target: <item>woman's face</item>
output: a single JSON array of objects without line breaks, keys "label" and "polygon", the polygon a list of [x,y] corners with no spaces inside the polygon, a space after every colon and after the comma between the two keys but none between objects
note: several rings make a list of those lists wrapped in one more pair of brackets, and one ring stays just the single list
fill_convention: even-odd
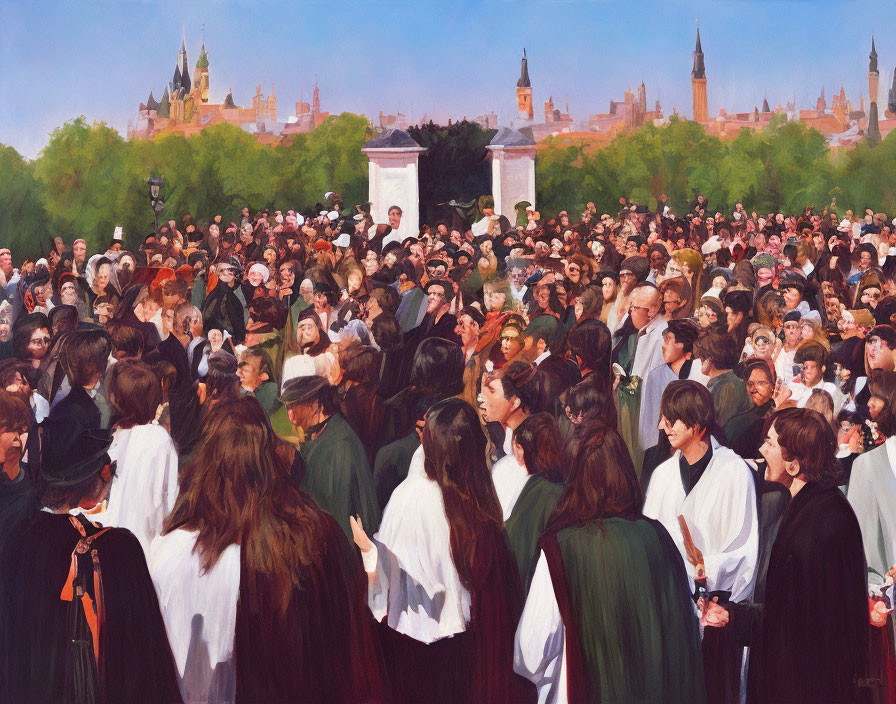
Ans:
[{"label": "woman's face", "polygon": [[295,282],[295,274],[291,266],[284,265],[280,267],[279,272],[282,287],[291,288]]},{"label": "woman's face", "polygon": [[44,358],[48,351],[51,339],[47,328],[38,328],[33,331],[27,347],[29,356],[33,360],[40,360]]},{"label": "woman's face", "polygon": [[602,285],[601,287],[603,299],[606,302],[613,301],[617,293],[618,287],[615,280],[610,277],[605,277],[602,281]]},{"label": "woman's face", "polygon": [[547,310],[549,306],[550,296],[550,289],[545,286],[540,286],[535,293],[535,300],[540,309]]},{"label": "woman's face", "polygon": [[753,356],[768,360],[771,359],[773,350],[773,343],[765,333],[762,333],[755,336],[752,341],[755,353]]},{"label": "woman's face", "polygon": [[705,305],[697,310],[698,323],[701,328],[707,328],[714,323],[718,321],[717,313],[708,306]]},{"label": "woman's face", "polygon": [[522,345],[520,333],[514,328],[509,327],[501,332],[501,351],[507,361],[512,359],[518,355],[522,349]]},{"label": "woman's face", "polygon": [[95,287],[99,290],[104,290],[109,283],[110,277],[111,265],[103,263],[97,270],[95,280]]},{"label": "woman's face", "polygon": [[369,277],[373,276],[377,271],[378,269],[378,263],[374,255],[374,259],[366,258],[362,262],[366,275]]},{"label": "woman's face", "polygon": [[213,329],[208,332],[208,341],[210,345],[213,352],[218,351],[221,347],[223,343],[223,335],[221,331],[217,329]]},{"label": "woman's face", "polygon": [[234,274],[233,267],[227,264],[224,264],[219,266],[217,270],[218,278],[223,284],[230,286],[234,281]]},{"label": "woman's face", "polygon": [[871,420],[876,421],[885,406],[885,401],[879,397],[872,395],[868,401],[868,407]]},{"label": "woman's face", "polygon": [[712,287],[720,291],[725,289],[728,284],[727,279],[723,276],[719,275],[714,278],[712,282]]},{"label": "woman's face", "polygon": [[664,279],[668,279],[675,278],[683,276],[683,271],[682,267],[678,262],[673,259],[670,259],[666,266],[665,275]]},{"label": "woman's face", "polygon": [[247,278],[250,284],[254,287],[259,287],[263,282],[263,274],[256,268],[249,271]]},{"label": "woman's face", "polygon": [[773,386],[767,375],[763,371],[755,368],[751,373],[747,381],[746,386],[748,393],[755,406],[759,407],[765,404],[772,398],[774,390]]},{"label": "woman's face", "polygon": [[76,285],[70,281],[63,284],[60,290],[60,297],[62,304],[69,305],[76,305],[77,301],[77,292]]},{"label": "woman's face", "polygon": [[277,258],[277,254],[274,250],[270,249],[266,249],[263,254],[263,257],[269,265],[273,265]]},{"label": "woman's face", "polygon": [[506,294],[503,292],[487,286],[484,291],[484,300],[487,312],[499,311],[502,310],[506,300]]},{"label": "woman's face", "polygon": [[814,330],[812,326],[807,324],[800,325],[800,332],[801,340],[806,341],[812,339],[814,334]]}]

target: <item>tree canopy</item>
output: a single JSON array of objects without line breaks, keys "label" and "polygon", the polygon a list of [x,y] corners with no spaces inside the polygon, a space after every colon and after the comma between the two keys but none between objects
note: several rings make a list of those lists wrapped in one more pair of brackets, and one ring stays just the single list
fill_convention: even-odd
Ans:
[{"label": "tree canopy", "polygon": [[[219,123],[189,138],[172,133],[149,140],[126,141],[110,126],[77,118],[56,129],[38,159],[26,161],[13,148],[0,145],[0,243],[14,247],[18,256],[38,257],[46,253],[53,235],[85,238],[93,251],[104,248],[117,224],[124,228],[126,247],[137,247],[154,226],[146,181],[151,175],[165,177],[163,221],[190,213],[199,224],[219,213],[228,221],[237,219],[242,208],[312,210],[329,190],[339,191],[348,205],[367,201],[367,157],[360,151],[373,132],[366,117],[345,113],[331,117],[312,132],[295,135],[291,142],[269,147],[236,126]],[[562,210],[578,213],[592,200],[600,212],[615,212],[620,195],[653,206],[655,197],[666,192],[673,210],[680,213],[698,192],[708,197],[711,209],[729,212],[738,201],[755,212],[797,212],[808,204],[822,210],[835,197],[840,210],[869,208],[896,215],[896,130],[874,148],[866,143],[833,156],[822,134],[800,123],[777,119],[761,131],[745,130],[729,141],[708,134],[700,124],[674,118],[661,128],[649,124],[596,149],[551,137],[541,143],[536,160],[537,206],[546,217]],[[421,204],[471,199],[490,191],[490,176],[485,147],[495,132],[466,121],[446,127],[431,124],[411,129],[412,136],[431,151],[421,162]]]}]

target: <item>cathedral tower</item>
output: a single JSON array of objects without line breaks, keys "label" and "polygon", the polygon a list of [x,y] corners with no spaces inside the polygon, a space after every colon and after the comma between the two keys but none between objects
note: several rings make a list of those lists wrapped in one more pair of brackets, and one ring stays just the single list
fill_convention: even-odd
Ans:
[{"label": "cathedral tower", "polygon": [[200,100],[202,104],[208,103],[209,97],[209,63],[205,47],[203,42],[200,54],[195,67],[193,78],[196,90],[198,91]]},{"label": "cathedral tower", "polygon": [[524,48],[524,54],[521,63],[521,74],[517,84],[516,90],[518,105],[518,115],[520,120],[532,121],[534,117],[534,110],[532,98],[532,90],[528,70],[526,53]]},{"label": "cathedral tower", "polygon": [[704,55],[702,50],[699,31],[699,26],[697,32],[696,47],[694,53],[694,62],[692,72],[693,114],[694,121],[701,122],[708,122],[707,81],[705,73]]},{"label": "cathedral tower", "polygon": [[879,85],[878,58],[874,43],[874,39],[872,36],[872,48],[869,57],[869,89],[870,93],[869,98],[869,112],[866,138],[869,143],[873,145],[881,142],[881,135],[879,127],[877,102]]}]

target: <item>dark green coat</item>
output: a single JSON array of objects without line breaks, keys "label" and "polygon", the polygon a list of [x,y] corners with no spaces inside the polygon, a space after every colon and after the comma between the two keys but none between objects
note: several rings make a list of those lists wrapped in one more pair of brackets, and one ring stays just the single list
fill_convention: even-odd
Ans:
[{"label": "dark green coat", "polygon": [[538,551],[538,544],[550,516],[562,492],[562,486],[549,481],[540,475],[533,475],[527,481],[515,504],[512,512],[505,524],[505,529],[520,573],[521,581],[527,592]]},{"label": "dark green coat", "polygon": [[366,532],[371,536],[378,530],[381,514],[374,490],[372,477],[364,448],[359,438],[342,416],[336,413],[331,417],[318,437],[305,443],[301,449],[306,466],[306,472],[300,488],[312,496],[324,510],[330,513],[338,522],[351,541],[352,537],[349,516],[360,515]]},{"label": "dark green coat", "polygon": [[701,704],[705,699],[699,628],[683,562],[671,537],[659,522],[642,517],[632,520],[618,517],[575,524],[544,537],[543,544],[555,593],[566,632],[569,701],[606,702],[640,702]]}]

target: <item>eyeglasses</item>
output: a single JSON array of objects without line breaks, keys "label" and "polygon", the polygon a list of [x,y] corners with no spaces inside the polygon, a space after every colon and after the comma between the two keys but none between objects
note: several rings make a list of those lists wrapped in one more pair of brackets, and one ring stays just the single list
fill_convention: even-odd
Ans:
[{"label": "eyeglasses", "polygon": [[668,299],[664,299],[663,302],[665,304],[673,304],[677,305],[681,303],[681,299],[679,298],[670,298]]},{"label": "eyeglasses", "polygon": [[753,341],[755,345],[759,345],[761,344],[766,345],[770,344],[770,341],[768,337],[764,336],[760,336],[756,338]]},{"label": "eyeglasses", "polygon": [[708,317],[712,315],[715,315],[715,311],[709,308],[704,307],[697,310],[698,316],[703,317]]},{"label": "eyeglasses", "polygon": [[771,382],[763,380],[758,381],[747,381],[745,385],[747,389],[759,388],[763,388],[769,386]]},{"label": "eyeglasses", "polygon": [[626,278],[630,277],[632,278],[636,278],[635,274],[631,272],[625,271],[621,272],[620,271],[619,277],[622,278]]},{"label": "eyeglasses", "polygon": [[501,341],[515,341],[519,340],[519,335],[507,335],[505,334],[500,337]]},{"label": "eyeglasses", "polygon": [[577,266],[569,266],[567,270],[571,273],[579,273],[581,269]]},{"label": "eyeglasses", "polygon": [[51,338],[46,336],[30,340],[32,344],[49,345],[51,341]]}]

